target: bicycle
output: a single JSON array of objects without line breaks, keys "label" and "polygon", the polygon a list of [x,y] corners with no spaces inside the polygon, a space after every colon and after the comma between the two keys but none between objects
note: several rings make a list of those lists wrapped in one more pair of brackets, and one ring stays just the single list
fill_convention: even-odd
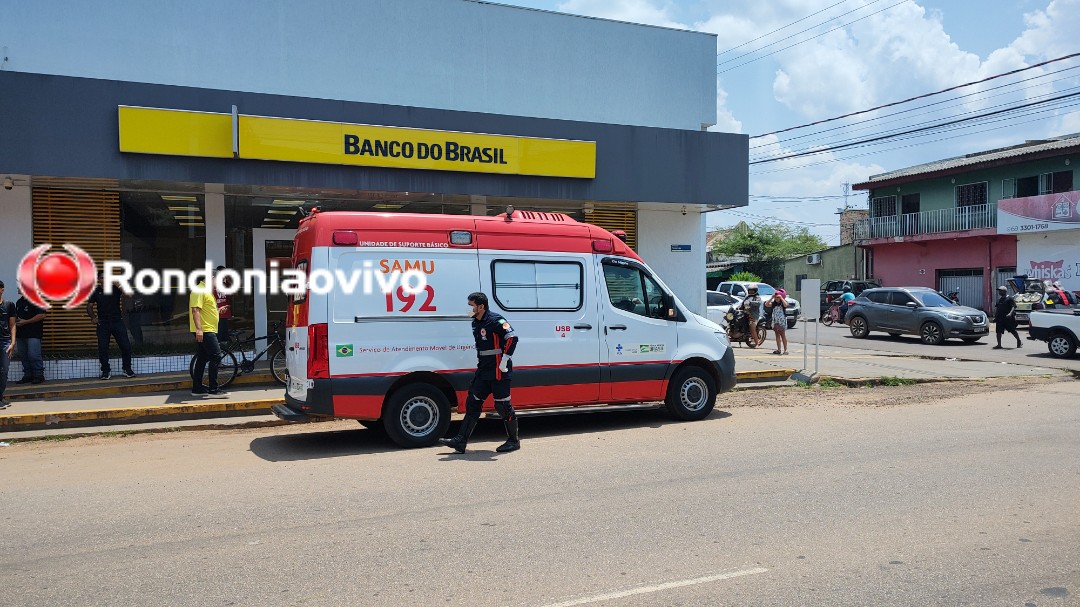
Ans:
[{"label": "bicycle", "polygon": [[823,312],[820,317],[820,322],[826,326],[830,326],[836,322],[840,324],[844,324],[844,315],[840,313],[841,303],[833,303],[827,311]]},{"label": "bicycle", "polygon": [[[269,357],[271,374],[276,382],[282,385],[287,385],[288,379],[284,340],[279,330],[282,323],[278,321],[272,324],[270,334],[256,338],[254,330],[247,339],[239,340],[240,331],[228,331],[228,341],[221,345],[222,355],[219,365],[218,376],[218,387],[223,388],[229,385],[237,376],[253,372],[257,362],[272,349],[277,348]],[[268,340],[267,346],[249,359],[246,346],[252,346],[263,339]],[[189,374],[194,379],[195,355],[189,363]],[[204,374],[203,386],[208,387],[208,376]],[[237,361],[236,352],[240,354],[241,361]]]}]

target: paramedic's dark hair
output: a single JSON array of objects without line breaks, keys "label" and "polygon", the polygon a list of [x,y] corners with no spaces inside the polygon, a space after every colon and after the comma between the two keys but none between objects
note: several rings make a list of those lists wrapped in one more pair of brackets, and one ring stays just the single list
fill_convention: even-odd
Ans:
[{"label": "paramedic's dark hair", "polygon": [[486,309],[490,309],[489,306],[488,298],[485,293],[479,292],[474,292],[468,296],[468,301],[476,305],[483,305]]}]

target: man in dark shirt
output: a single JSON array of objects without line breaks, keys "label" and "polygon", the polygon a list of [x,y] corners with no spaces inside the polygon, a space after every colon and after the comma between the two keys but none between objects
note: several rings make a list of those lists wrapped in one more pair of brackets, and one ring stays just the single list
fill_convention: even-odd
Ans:
[{"label": "man in dark shirt", "polygon": [[1022,348],[1022,342],[1016,330],[1017,323],[1015,317],[1016,308],[1015,301],[1008,295],[1006,287],[1003,285],[998,287],[999,298],[995,305],[995,320],[997,345],[992,349],[1002,349],[1001,340],[1004,333],[1008,331],[1016,338],[1017,348]]},{"label": "man in dark shirt", "polygon": [[510,386],[512,371],[511,357],[517,347],[517,339],[511,327],[505,318],[488,310],[488,299],[485,293],[475,292],[468,297],[473,333],[478,360],[477,367],[466,401],[466,412],[459,433],[452,438],[440,438],[439,443],[453,448],[459,453],[464,453],[470,436],[481,415],[482,405],[488,395],[492,395],[495,408],[502,418],[509,439],[495,450],[499,452],[510,452],[520,448],[518,433],[518,420],[510,399]]},{"label": "man in dark shirt", "polygon": [[20,291],[20,298],[15,302],[18,332],[16,343],[19,356],[22,362],[23,376],[17,383],[22,384],[30,383],[37,384],[44,382],[44,367],[42,353],[43,321],[45,317],[45,310],[31,303]]},{"label": "man in dark shirt", "polygon": [[3,299],[4,289],[4,283],[0,280],[0,409],[8,407],[11,403],[3,397],[6,390],[10,361],[14,348],[14,341],[18,336],[16,324],[17,316],[14,303]]},{"label": "man in dark shirt", "polygon": [[99,284],[87,302],[87,314],[96,326],[98,350],[101,373],[99,379],[106,380],[111,379],[111,367],[109,357],[110,338],[114,338],[121,351],[124,375],[129,378],[135,376],[132,366],[132,352],[122,312],[122,294],[118,292],[106,294],[101,285],[101,278],[99,275]]}]

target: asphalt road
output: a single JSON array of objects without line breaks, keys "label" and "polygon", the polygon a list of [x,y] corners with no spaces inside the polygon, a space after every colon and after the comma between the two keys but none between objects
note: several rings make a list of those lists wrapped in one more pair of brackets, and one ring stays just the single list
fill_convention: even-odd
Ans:
[{"label": "asphalt road", "polygon": [[[852,337],[846,325],[835,324],[830,327],[820,325],[818,332],[821,345],[899,354],[1026,364],[1049,368],[1066,369],[1080,372],[1080,354],[1070,359],[1061,359],[1051,356],[1045,342],[1028,339],[1027,327],[1021,327],[1018,331],[1023,347],[1017,349],[1015,340],[1008,332],[1002,337],[1003,350],[992,349],[996,342],[995,328],[992,322],[990,336],[970,345],[957,339],[950,339],[937,346],[929,346],[921,343],[917,336],[905,335],[894,338],[885,333],[872,333],[862,340]],[[788,340],[802,344],[804,323],[800,321],[796,328],[788,332]],[[814,344],[815,323],[806,323],[807,343]]]},{"label": "asphalt road", "polygon": [[1003,390],[982,384],[932,384],[891,388],[786,388],[742,395],[702,422],[676,423],[652,411],[522,419],[523,450],[499,456],[492,450],[503,440],[498,422],[483,421],[469,453],[460,457],[443,448],[400,451],[376,433],[347,422],[278,428],[101,437],[0,447],[0,591],[7,605],[499,605],[522,606],[979,605],[1080,605],[1080,382],[1041,380]]}]

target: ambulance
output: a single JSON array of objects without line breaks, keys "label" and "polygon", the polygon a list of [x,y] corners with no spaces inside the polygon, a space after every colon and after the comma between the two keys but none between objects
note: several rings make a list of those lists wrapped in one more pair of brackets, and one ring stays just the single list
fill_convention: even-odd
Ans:
[{"label": "ambulance", "polygon": [[488,294],[491,310],[507,318],[520,341],[513,360],[512,403],[519,412],[661,401],[675,419],[700,420],[712,412],[717,394],[731,390],[736,382],[733,353],[723,328],[689,311],[622,240],[606,230],[560,214],[509,210],[507,215],[488,216],[315,212],[301,221],[294,240],[292,267],[314,278],[314,273],[353,277],[350,283],[316,290],[314,283],[290,301],[287,322],[287,364],[289,377],[284,404],[272,407],[278,418],[297,422],[314,417],[353,418],[368,427],[380,426],[401,447],[427,447],[446,434],[454,411],[462,412],[477,362],[466,297],[476,290]]}]

